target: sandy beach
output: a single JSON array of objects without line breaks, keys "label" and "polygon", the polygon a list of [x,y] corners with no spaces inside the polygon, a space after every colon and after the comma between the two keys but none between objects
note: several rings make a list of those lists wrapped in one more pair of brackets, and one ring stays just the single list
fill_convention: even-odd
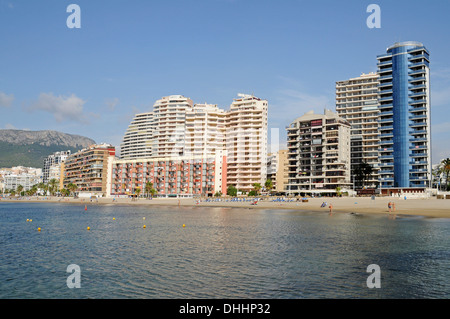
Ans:
[{"label": "sandy beach", "polygon": [[[79,198],[71,198],[49,197],[45,198],[31,197],[32,198],[10,199],[1,199],[0,203],[11,202],[21,203],[28,202],[49,202],[88,205],[134,205],[167,206],[222,207],[237,208],[260,209],[285,209],[324,212],[329,213],[330,209],[328,205],[332,204],[332,213],[384,214],[389,215],[388,203],[392,202],[391,214],[402,215],[411,215],[428,217],[433,218],[450,218],[450,199],[437,199],[435,196],[427,199],[406,199],[395,197],[377,197],[373,200],[369,197],[359,197],[309,198],[307,202],[297,201],[273,201],[273,198],[258,201],[256,205],[252,205],[252,201],[239,202],[224,198],[217,202],[216,198],[199,200],[191,198],[158,198],[133,200],[129,198],[101,198],[94,200]],[[327,203],[326,207],[320,207],[323,202]]]}]

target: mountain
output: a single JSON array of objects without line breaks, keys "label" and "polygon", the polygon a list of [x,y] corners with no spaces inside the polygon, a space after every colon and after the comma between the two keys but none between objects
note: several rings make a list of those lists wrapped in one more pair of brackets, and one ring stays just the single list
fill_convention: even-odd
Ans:
[{"label": "mountain", "polygon": [[49,130],[39,131],[31,131],[7,129],[0,129],[0,167],[6,167],[21,166],[42,168],[44,159],[49,155],[55,152],[69,150],[75,152],[95,143],[95,141],[86,137]]}]

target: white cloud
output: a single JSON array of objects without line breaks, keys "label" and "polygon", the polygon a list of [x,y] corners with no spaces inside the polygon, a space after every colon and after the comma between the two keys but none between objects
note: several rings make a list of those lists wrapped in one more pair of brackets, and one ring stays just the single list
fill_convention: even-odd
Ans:
[{"label": "white cloud", "polygon": [[56,96],[51,93],[41,93],[37,101],[29,107],[29,111],[39,110],[47,112],[52,114],[57,122],[72,121],[83,123],[89,123],[88,118],[84,112],[83,107],[86,102],[80,98],[73,94],[69,97],[61,96]]},{"label": "white cloud", "polygon": [[14,101],[14,96],[13,94],[9,95],[5,94],[4,92],[0,92],[0,107],[7,107],[11,106],[13,99]]}]

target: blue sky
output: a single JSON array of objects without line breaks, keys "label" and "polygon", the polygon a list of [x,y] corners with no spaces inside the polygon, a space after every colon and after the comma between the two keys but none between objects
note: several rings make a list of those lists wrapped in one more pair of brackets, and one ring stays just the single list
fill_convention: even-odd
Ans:
[{"label": "blue sky", "polygon": [[[135,113],[151,110],[154,102],[162,96],[180,94],[193,99],[194,103],[213,103],[226,110],[238,93],[252,93],[269,101],[269,128],[280,128],[280,144],[285,143],[285,126],[309,110],[321,113],[325,107],[335,111],[335,82],[376,71],[376,56],[384,53],[387,47],[398,41],[418,41],[423,43],[431,53],[431,84],[433,163],[450,156],[450,34],[450,0],[416,1],[412,0],[380,1],[348,0],[344,1],[242,0],[96,0],[46,0],[38,1],[0,0],[0,128],[11,128],[37,130],[50,129],[89,137],[98,142],[107,142],[118,146],[129,123]],[[81,29],[68,29],[66,7],[73,2],[81,7]],[[373,2],[381,7],[381,29],[368,29],[366,7]]]}]

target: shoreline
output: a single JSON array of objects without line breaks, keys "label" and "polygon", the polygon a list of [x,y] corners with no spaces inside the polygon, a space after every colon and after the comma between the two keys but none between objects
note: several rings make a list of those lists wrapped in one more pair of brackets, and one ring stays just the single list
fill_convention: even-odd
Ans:
[{"label": "shoreline", "polygon": [[[374,201],[369,197],[336,197],[308,198],[308,202],[296,201],[287,202],[287,201],[276,202],[269,199],[258,201],[256,205],[251,205],[252,201],[239,202],[227,201],[226,197],[217,202],[215,198],[210,198],[210,201],[201,200],[197,203],[198,199],[188,198],[158,198],[133,200],[129,198],[100,198],[92,201],[88,198],[81,198],[65,197],[67,198],[53,197],[41,198],[31,197],[33,198],[9,199],[1,198],[0,203],[51,203],[70,204],[93,205],[117,205],[160,206],[209,207],[232,208],[263,209],[285,209],[314,212],[322,212],[330,213],[329,205],[332,204],[332,213],[385,214],[383,215],[421,216],[431,218],[450,218],[450,200],[443,199],[429,198],[424,199],[418,198],[405,199],[389,197],[376,197]],[[394,203],[394,207],[389,214],[388,203],[390,202]],[[326,207],[320,207],[323,202],[327,203]]]}]

